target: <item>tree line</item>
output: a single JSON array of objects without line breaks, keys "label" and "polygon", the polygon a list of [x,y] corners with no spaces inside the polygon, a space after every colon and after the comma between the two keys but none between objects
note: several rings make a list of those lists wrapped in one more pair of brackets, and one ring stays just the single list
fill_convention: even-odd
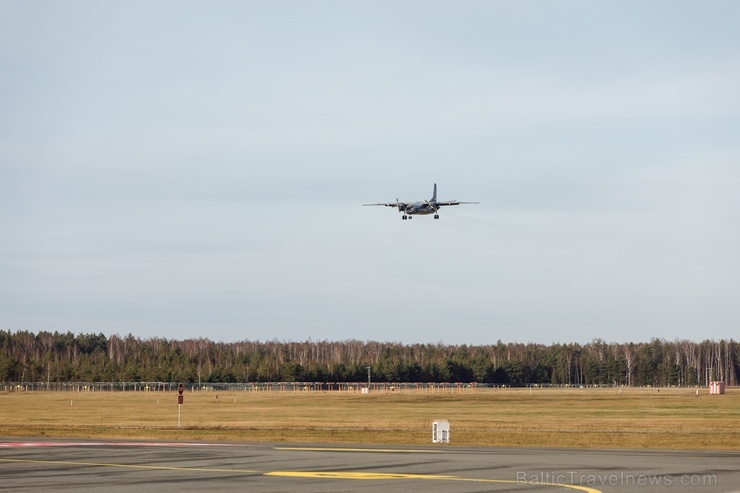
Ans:
[{"label": "tree line", "polygon": [[518,386],[531,384],[645,386],[688,386],[705,385],[712,380],[724,380],[728,386],[737,385],[740,378],[740,344],[733,340],[705,340],[701,342],[657,339],[641,343],[608,343],[600,339],[584,344],[497,343],[492,345],[407,344],[359,340],[286,342],[268,341],[215,342],[204,338],[180,340],[97,334],[17,331],[0,331],[0,382],[185,382],[189,383],[284,382],[366,382],[369,366],[374,381],[399,382],[472,382]]}]

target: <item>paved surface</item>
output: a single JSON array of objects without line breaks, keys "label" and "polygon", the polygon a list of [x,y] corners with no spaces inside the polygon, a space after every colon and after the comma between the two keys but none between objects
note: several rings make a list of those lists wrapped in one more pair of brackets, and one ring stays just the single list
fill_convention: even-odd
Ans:
[{"label": "paved surface", "polygon": [[611,451],[596,450],[469,448],[448,446],[402,448],[398,447],[310,445],[302,444],[259,444],[87,441],[36,441],[0,439],[0,490],[19,491],[78,490],[155,492],[159,493],[176,492],[237,490],[256,492],[324,493],[353,491],[372,492],[406,491],[443,492],[604,492],[740,492],[740,452]]}]

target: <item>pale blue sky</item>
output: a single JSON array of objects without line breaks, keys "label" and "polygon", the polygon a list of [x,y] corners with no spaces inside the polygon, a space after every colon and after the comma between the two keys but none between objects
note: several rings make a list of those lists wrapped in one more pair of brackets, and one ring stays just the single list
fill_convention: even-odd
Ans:
[{"label": "pale blue sky", "polygon": [[[715,1],[331,2],[34,2],[0,1],[0,329],[118,333],[143,337],[284,340],[367,340],[452,343],[634,341],[662,338],[737,338],[740,310],[740,3]],[[440,199],[477,200],[482,204],[442,209],[439,222],[425,216],[404,222],[393,208],[362,208],[361,203],[428,199],[436,181]]]}]

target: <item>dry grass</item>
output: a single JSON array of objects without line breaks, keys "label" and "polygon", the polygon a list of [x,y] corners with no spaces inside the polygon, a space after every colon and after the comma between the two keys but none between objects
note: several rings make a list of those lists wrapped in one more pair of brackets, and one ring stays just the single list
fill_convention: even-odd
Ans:
[{"label": "dry grass", "polygon": [[688,389],[558,389],[497,389],[458,394],[372,394],[268,392],[186,392],[179,430],[177,426],[176,392],[22,392],[0,393],[0,436],[45,436],[49,437],[316,442],[398,444],[431,444],[431,424],[434,419],[450,420],[452,443],[459,445],[611,448],[708,449],[740,449],[740,389],[729,389],[724,396],[709,396],[704,388],[698,396]]}]

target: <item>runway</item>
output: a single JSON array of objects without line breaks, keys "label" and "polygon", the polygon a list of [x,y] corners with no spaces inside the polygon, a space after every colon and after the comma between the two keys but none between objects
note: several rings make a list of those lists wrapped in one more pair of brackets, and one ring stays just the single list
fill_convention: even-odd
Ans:
[{"label": "runway", "polygon": [[324,493],[353,491],[376,492],[423,490],[427,493],[446,492],[511,492],[544,493],[580,491],[588,493],[692,491],[704,493],[740,493],[740,452],[685,451],[480,448],[445,446],[413,447],[347,446],[320,444],[82,441],[0,439],[0,489],[10,491],[75,490],[155,492],[159,493],[201,491],[245,490],[252,492]]}]

